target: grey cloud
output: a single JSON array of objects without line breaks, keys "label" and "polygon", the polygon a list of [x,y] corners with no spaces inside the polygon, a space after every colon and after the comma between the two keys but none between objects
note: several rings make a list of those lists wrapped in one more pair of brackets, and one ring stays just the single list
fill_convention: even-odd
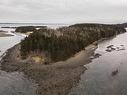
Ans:
[{"label": "grey cloud", "polygon": [[127,15],[126,11],[127,7],[127,1],[125,0],[0,0],[0,22],[15,22],[19,21],[24,22],[38,22],[59,23],[72,23],[87,22],[91,22],[110,23],[120,23],[124,21],[125,23],[127,20]]}]

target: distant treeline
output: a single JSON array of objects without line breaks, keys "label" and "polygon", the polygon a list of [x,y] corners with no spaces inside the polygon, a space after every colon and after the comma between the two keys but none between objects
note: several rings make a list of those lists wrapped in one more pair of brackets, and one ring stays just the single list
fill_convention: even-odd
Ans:
[{"label": "distant treeline", "polygon": [[24,33],[31,32],[35,31],[37,28],[48,28],[45,26],[19,26],[21,27],[17,27],[15,31],[16,32]]},{"label": "distant treeline", "polygon": [[14,28],[14,29],[18,27],[16,27],[6,26],[4,26],[0,28]]},{"label": "distant treeline", "polygon": [[43,28],[44,29],[34,30],[34,32],[30,36],[25,38],[21,43],[21,54],[23,57],[29,55],[30,52],[48,52],[48,53],[53,61],[56,61],[65,60],[69,57],[70,57],[76,53],[80,51],[90,44],[102,38],[105,38],[114,36],[120,33],[126,32],[126,30],[122,27],[116,25],[112,25],[96,24],[76,24],[68,27],[64,27],[57,29],[56,30]]}]

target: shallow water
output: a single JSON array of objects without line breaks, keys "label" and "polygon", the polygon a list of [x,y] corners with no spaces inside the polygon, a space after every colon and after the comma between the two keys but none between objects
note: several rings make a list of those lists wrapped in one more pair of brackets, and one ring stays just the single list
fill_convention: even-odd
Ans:
[{"label": "shallow water", "polygon": [[[22,73],[17,72],[9,73],[8,73],[4,71],[0,70],[0,95],[36,95],[36,89],[37,85],[33,80],[29,79]],[[11,31],[14,31],[14,29],[0,28],[0,30],[8,31],[8,33],[13,35],[15,36],[4,37],[0,37],[0,60],[3,54],[4,54],[6,50],[12,47],[20,42],[24,37],[22,35],[18,34],[11,33]]]},{"label": "shallow water", "polygon": [[23,73],[13,72],[14,73],[9,73],[2,71],[0,71],[0,95],[36,95],[36,84],[31,80],[26,77],[25,76]]},{"label": "shallow water", "polygon": [[[127,33],[126,33],[118,35],[114,38],[109,39],[99,43],[98,47],[95,52],[96,53],[101,54],[101,56],[95,59],[93,59],[91,63],[86,65],[86,66],[88,69],[81,77],[81,79],[78,85],[72,89],[69,95],[127,95],[127,59]],[[110,52],[106,51],[108,46],[111,46],[109,45],[114,45],[112,50]],[[112,72],[116,71],[117,69],[118,71],[119,72],[114,75],[112,75]]]}]

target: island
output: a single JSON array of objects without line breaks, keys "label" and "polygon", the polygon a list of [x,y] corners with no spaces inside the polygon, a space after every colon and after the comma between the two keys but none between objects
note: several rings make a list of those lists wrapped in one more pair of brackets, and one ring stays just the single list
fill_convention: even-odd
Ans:
[{"label": "island", "polygon": [[97,47],[98,41],[102,40],[103,39],[107,39],[115,36],[126,31],[123,26],[115,24],[91,24],[85,23],[83,24],[79,24],[71,25],[67,27],[58,28],[58,29],[43,28],[35,29],[30,27],[30,30],[25,27],[25,28],[16,29],[16,32],[28,32],[32,31],[32,33],[18,44],[16,45],[12,48],[7,51],[6,56],[4,56],[1,62],[1,68],[6,71],[10,72],[17,71],[23,72],[32,79],[34,79],[38,84],[37,95],[67,95],[71,88],[77,84],[79,82],[80,76],[87,68],[83,66],[91,61],[90,57],[94,54],[94,51]]},{"label": "island", "polygon": [[7,32],[2,30],[0,30],[0,37],[2,37],[13,36],[12,34],[7,34]]}]

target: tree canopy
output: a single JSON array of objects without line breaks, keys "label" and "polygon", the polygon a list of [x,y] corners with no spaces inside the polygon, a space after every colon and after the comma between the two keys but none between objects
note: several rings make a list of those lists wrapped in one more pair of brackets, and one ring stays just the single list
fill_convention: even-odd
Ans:
[{"label": "tree canopy", "polygon": [[40,52],[44,51],[48,52],[52,60],[55,61],[65,60],[69,57],[70,57],[76,53],[80,51],[90,44],[102,38],[114,36],[120,33],[125,32],[125,29],[122,27],[121,27],[114,25],[92,25],[88,24],[86,25],[82,24],[84,25],[74,25],[67,27],[60,28],[55,30],[51,29],[43,28],[44,29],[35,30],[33,30],[37,32],[32,33],[30,36],[25,38],[21,43],[21,52],[22,56],[26,56],[29,55],[30,52]]}]

